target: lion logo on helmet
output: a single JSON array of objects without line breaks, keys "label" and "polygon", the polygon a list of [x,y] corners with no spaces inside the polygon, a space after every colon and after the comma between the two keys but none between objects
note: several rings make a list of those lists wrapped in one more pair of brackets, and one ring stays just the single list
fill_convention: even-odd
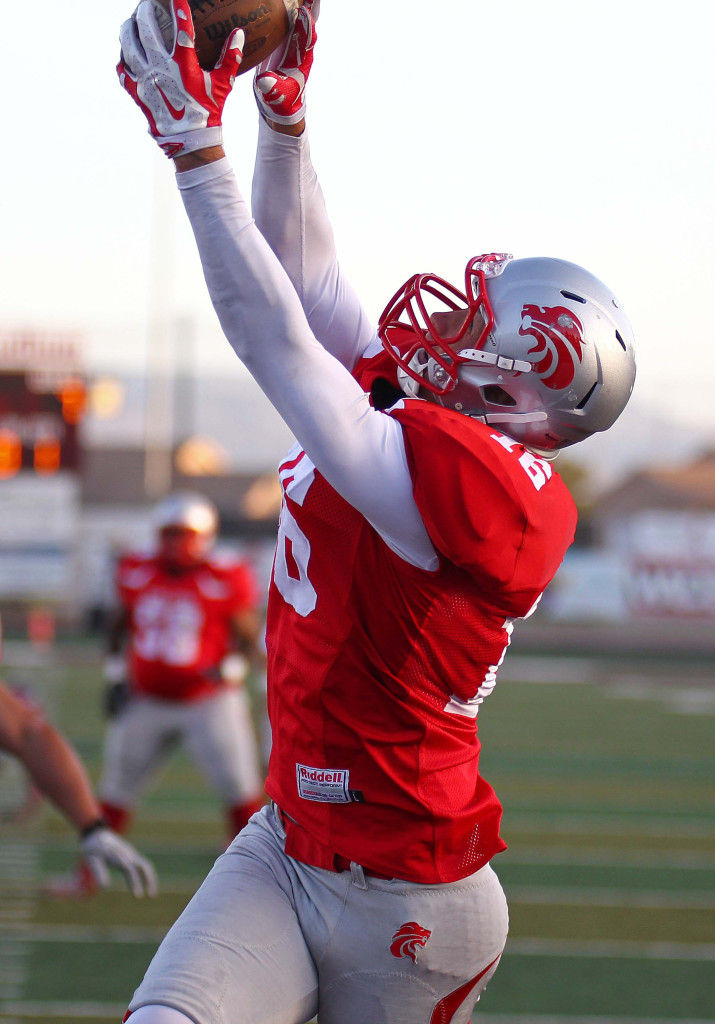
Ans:
[{"label": "lion logo on helmet", "polygon": [[397,958],[408,957],[416,964],[418,948],[424,946],[432,934],[430,930],[425,929],[416,922],[407,922],[401,926],[393,936],[390,948],[392,955]]},{"label": "lion logo on helmet", "polygon": [[536,345],[527,351],[533,358],[534,370],[549,389],[561,390],[569,386],[574,379],[576,362],[582,362],[584,341],[582,324],[572,311],[562,306],[548,307],[526,304],[522,310],[522,324],[519,330],[520,336],[531,336],[536,339]]}]

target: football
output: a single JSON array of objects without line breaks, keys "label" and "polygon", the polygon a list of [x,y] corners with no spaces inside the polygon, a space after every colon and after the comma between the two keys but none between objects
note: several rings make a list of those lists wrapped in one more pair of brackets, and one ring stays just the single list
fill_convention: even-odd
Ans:
[{"label": "football", "polygon": [[[241,28],[245,31],[244,55],[239,74],[249,71],[266,58],[285,40],[293,25],[302,0],[197,0],[189,0],[195,28],[195,42],[197,57],[202,68],[211,71],[219,58],[225,41],[234,29]],[[170,19],[167,14],[167,19],[159,23],[167,46],[171,44],[172,28]],[[168,0],[159,0],[163,8],[168,9]]]}]

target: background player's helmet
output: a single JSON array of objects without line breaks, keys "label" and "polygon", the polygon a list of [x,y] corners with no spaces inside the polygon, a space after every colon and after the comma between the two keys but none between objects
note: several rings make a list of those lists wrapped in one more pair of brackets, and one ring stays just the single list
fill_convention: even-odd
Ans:
[{"label": "background player's helmet", "polygon": [[[409,395],[430,391],[435,402],[493,425],[528,447],[547,455],[610,427],[626,406],[633,388],[636,370],[631,326],[616,297],[601,281],[579,266],[554,258],[513,259],[509,254],[489,254],[471,259],[466,268],[464,293],[434,275],[415,275],[397,292],[381,316],[378,332],[386,351],[397,362],[400,387]],[[465,316],[451,336],[440,333],[440,312],[466,310]]]},{"label": "background player's helmet", "polygon": [[207,556],[215,540],[219,525],[219,517],[215,505],[202,495],[190,492],[178,492],[168,496],[157,505],[154,514],[154,523],[159,539],[159,557],[168,564],[177,567],[187,567],[202,562]]}]

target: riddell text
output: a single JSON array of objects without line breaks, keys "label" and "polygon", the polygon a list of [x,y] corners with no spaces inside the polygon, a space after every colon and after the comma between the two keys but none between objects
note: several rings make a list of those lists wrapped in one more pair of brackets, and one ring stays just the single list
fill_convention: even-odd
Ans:
[{"label": "riddell text", "polygon": [[302,778],[315,782],[338,782],[342,783],[344,779],[344,772],[340,771],[336,772],[332,772],[323,770],[311,770],[301,767],[300,774]]}]

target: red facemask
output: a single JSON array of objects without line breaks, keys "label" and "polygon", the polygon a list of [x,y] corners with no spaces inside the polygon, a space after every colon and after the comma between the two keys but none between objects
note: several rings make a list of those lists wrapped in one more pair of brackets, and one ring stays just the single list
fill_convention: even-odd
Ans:
[{"label": "red facemask", "polygon": [[[471,344],[474,349],[481,349],[494,326],[494,316],[488,299],[485,278],[497,276],[511,257],[507,254],[491,253],[476,257],[469,261],[465,270],[465,292],[460,291],[443,279],[431,274],[416,275],[407,281],[390,300],[379,321],[378,334],[386,351],[410,377],[422,386],[436,394],[452,390],[457,383],[459,363],[466,361],[455,350],[471,326],[477,313],[481,314],[484,325],[477,340]],[[416,371],[411,363],[418,350],[422,350],[444,370],[443,381],[437,386]],[[443,335],[434,319],[434,314],[446,310],[465,310],[465,316],[457,332],[449,336]]]}]

